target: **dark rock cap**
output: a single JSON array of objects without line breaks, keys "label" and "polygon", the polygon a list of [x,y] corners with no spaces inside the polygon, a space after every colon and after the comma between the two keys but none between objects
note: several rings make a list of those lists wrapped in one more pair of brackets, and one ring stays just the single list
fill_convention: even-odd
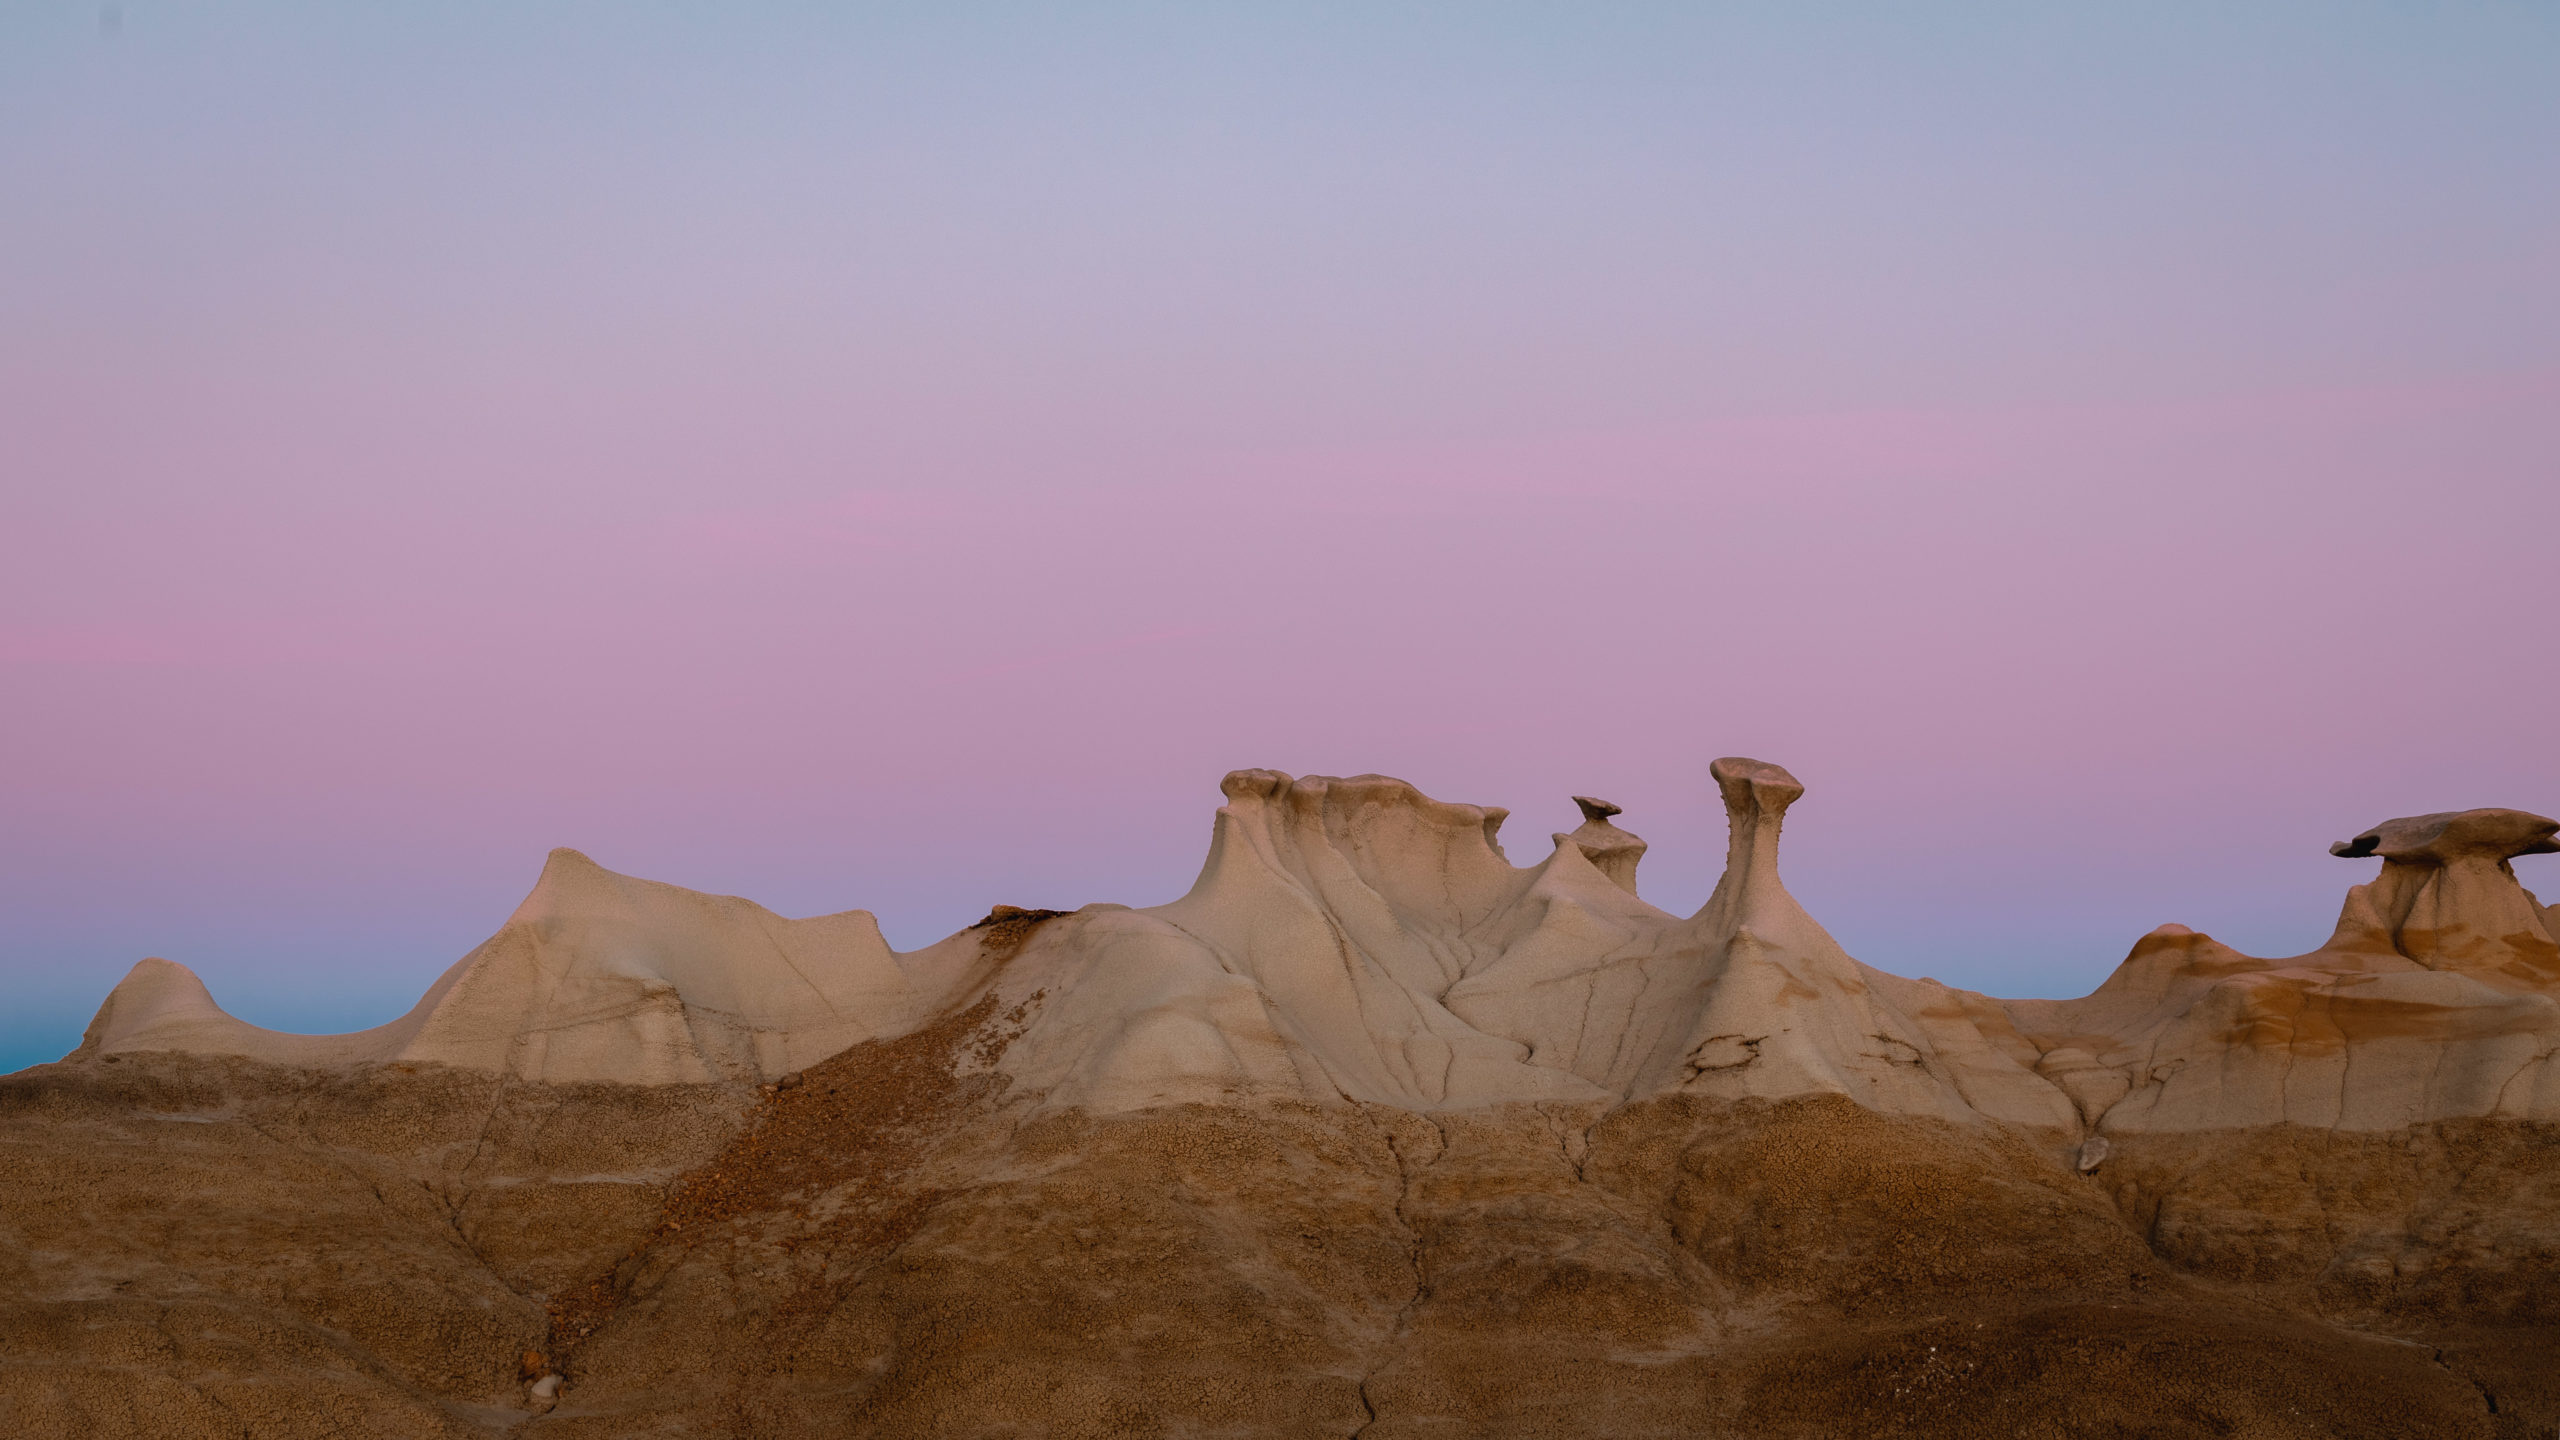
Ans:
[{"label": "dark rock cap", "polygon": [[2486,857],[2502,860],[2524,854],[2560,853],[2560,821],[2515,809],[2487,808],[2386,820],[2349,840],[2331,845],[2331,854],[2345,858],[2381,858],[2388,862],[2440,865],[2464,857]]}]

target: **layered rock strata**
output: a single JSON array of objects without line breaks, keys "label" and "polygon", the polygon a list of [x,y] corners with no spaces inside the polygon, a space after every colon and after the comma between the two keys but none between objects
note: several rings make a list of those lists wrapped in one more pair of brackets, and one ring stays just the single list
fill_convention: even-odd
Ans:
[{"label": "layered rock strata", "polygon": [[30,1435],[2281,1435],[2547,1435],[2560,1416],[2560,921],[2516,881],[2513,858],[2553,850],[2554,821],[2507,810],[2391,821],[2335,849],[2382,866],[2311,955],[2258,961],[2176,926],[2147,935],[2100,990],[2078,1001],[2000,1001],[1850,959],[1779,881],[1781,827],[1804,788],[1780,766],[1732,758],[1711,767],[1732,827],[1726,874],[1697,914],[1668,914],[1636,893],[1643,848],[1604,800],[1525,869],[1501,851],[1502,810],[1442,803],[1386,777],[1228,776],[1203,871],[1184,898],[1152,909],[1010,910],[921,952],[894,953],[863,911],[793,922],[749,903],[621,877],[561,850],[519,911],[396,1023],[350,1036],[278,1036],[230,1018],[180,965],[137,965],[66,1060],[0,1082],[0,1429]]}]

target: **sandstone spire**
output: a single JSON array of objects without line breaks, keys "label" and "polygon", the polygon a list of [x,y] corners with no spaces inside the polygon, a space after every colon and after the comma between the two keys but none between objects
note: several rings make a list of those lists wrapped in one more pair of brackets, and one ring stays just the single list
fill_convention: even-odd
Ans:
[{"label": "sandstone spire", "polygon": [[1648,847],[1644,840],[1614,825],[1611,818],[1624,812],[1619,805],[1592,797],[1573,796],[1584,817],[1584,823],[1571,833],[1559,833],[1553,837],[1558,844],[1572,843],[1607,878],[1631,895],[1637,894],[1636,869]]}]

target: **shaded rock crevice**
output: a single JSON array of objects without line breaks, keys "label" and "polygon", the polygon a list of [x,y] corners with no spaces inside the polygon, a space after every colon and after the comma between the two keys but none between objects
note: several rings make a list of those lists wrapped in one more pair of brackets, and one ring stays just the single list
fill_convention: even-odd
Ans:
[{"label": "shaded rock crevice", "polygon": [[1357,1380],[1356,1393],[1366,1419],[1350,1434],[1357,1440],[1382,1420],[1378,1397],[1373,1389],[1380,1376],[1395,1363],[1411,1331],[1415,1315],[1430,1295],[1424,1223],[1413,1214],[1414,1190],[1420,1174],[1446,1156],[1450,1142],[1446,1127],[1436,1118],[1364,1105],[1358,1108],[1362,1118],[1387,1149],[1397,1168],[1397,1195],[1390,1212],[1402,1235],[1405,1263],[1410,1275],[1410,1287]]}]

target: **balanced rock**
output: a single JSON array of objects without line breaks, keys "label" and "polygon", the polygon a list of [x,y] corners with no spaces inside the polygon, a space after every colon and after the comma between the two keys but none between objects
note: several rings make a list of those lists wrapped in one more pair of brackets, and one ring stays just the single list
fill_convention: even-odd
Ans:
[{"label": "balanced rock", "polygon": [[2560,979],[2560,915],[2541,905],[2517,880],[2510,861],[2517,856],[2560,852],[2560,821],[2510,809],[2479,809],[2390,820],[2330,849],[2344,858],[2381,857],[2384,866],[2375,881],[2351,890],[2334,935],[2323,949],[2342,955],[2397,956],[2429,969],[2497,972],[2532,986]]},{"label": "balanced rock", "polygon": [[553,854],[524,904],[396,1022],[345,1036],[279,1035],[229,1017],[184,966],[143,960],[64,1061],[0,1080],[0,1433],[92,1437],[988,1436],[1741,1437],[2225,1434],[2306,1439],[2543,1435],[2560,1423],[2560,983],[2548,958],[2557,929],[2508,862],[2549,849],[2555,826],[2521,811],[2473,811],[2390,822],[2338,848],[2380,865],[2319,951],[2261,960],[2174,924],[2148,934],[2088,997],[2005,1001],[1860,964],[1793,898],[1779,874],[1785,824],[1805,788],[1781,766],[1733,756],[1708,767],[1729,821],[1725,873],[1695,914],[1668,913],[1635,893],[1643,846],[1599,799],[1531,865],[1504,854],[1502,808],[1445,803],[1387,776],[1228,775],[1197,881],[1169,905],[1009,907],[921,951],[893,952],[864,911],[797,920]]},{"label": "balanced rock", "polygon": [[2560,822],[2515,810],[2485,809],[2390,820],[2330,849],[2334,855],[2383,861],[2377,879],[2350,889],[2332,938],[2316,951],[2281,961],[2250,958],[2180,925],[2146,935],[2099,991],[2079,1001],[2007,1001],[2017,1027],[2045,1052],[2038,1069],[2072,1095],[2086,1122],[2111,1131],[2240,1129],[2283,1122],[2372,1132],[2468,1115],[2560,1119],[2560,925],[2518,880],[2509,862],[2519,855],[2560,852]]}]

